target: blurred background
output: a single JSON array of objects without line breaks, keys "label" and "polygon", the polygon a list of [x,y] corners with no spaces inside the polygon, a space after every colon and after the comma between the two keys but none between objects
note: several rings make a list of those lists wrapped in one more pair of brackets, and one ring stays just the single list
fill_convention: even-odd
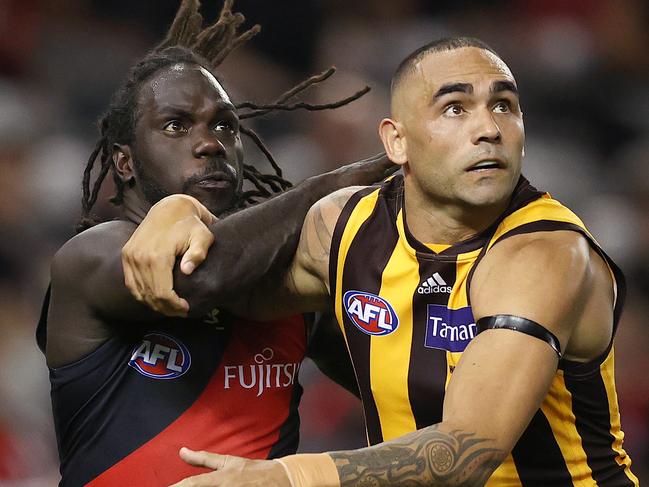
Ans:
[{"label": "blurred background", "polygon": [[[304,99],[313,102],[333,101],[370,84],[373,92],[348,107],[329,112],[274,114],[253,124],[293,182],[382,150],[377,134],[378,121],[388,112],[388,87],[391,74],[403,57],[427,41],[446,35],[467,35],[481,38],[497,50],[514,71],[521,92],[527,131],[525,174],[537,187],[545,189],[576,211],[629,278],[629,296],[617,339],[617,383],[627,450],[633,456],[635,474],[646,479],[649,471],[649,84],[649,2],[638,0],[425,1],[421,0],[285,0],[278,2],[239,0],[236,7],[253,23],[264,26],[261,35],[229,57],[219,72],[234,101],[269,102],[303,78],[335,64],[339,70],[331,80],[310,90]],[[53,252],[71,236],[80,210],[81,175],[98,135],[95,123],[130,65],[163,37],[180,0],[0,0],[0,285],[0,486],[47,486],[57,484],[57,457],[51,417],[47,369],[33,338]],[[303,403],[302,451],[361,447],[365,441],[361,408],[353,398],[322,377],[310,364],[300,374],[306,393]],[[271,170],[261,154],[249,144],[246,158],[264,171]],[[106,200],[113,193],[108,180],[97,212],[108,218],[112,210]],[[216,18],[221,1],[204,0],[207,20]]]}]

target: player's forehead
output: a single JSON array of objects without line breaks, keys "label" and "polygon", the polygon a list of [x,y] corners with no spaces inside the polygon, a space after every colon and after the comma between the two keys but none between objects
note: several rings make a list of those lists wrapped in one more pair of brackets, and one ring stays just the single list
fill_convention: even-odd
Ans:
[{"label": "player's forehead", "polygon": [[201,66],[183,63],[179,63],[161,70],[153,76],[140,90],[140,106],[146,110],[160,111],[169,107],[176,107],[191,111],[206,103],[217,103],[224,106],[231,104],[228,94],[213,74]]},{"label": "player's forehead", "polygon": [[406,91],[416,91],[423,94],[433,94],[441,87],[450,84],[471,84],[476,91],[481,87],[487,89],[494,81],[510,81],[515,84],[514,76],[508,66],[497,56],[488,50],[476,47],[463,47],[457,49],[426,53],[414,63],[411,69],[406,73],[403,81],[398,89],[405,88]]}]

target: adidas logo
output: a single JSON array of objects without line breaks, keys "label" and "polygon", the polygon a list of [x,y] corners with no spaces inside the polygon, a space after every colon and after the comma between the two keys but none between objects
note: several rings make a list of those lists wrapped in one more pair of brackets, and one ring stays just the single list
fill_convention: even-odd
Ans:
[{"label": "adidas logo", "polygon": [[447,293],[450,293],[453,287],[448,285],[443,279],[437,271],[432,276],[423,281],[416,291],[420,294]]}]

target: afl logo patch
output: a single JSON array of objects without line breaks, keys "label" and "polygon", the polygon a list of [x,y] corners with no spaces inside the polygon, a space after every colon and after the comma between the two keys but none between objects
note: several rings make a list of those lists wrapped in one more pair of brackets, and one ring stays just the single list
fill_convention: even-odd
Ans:
[{"label": "afl logo patch", "polygon": [[378,296],[371,293],[356,291],[347,291],[343,297],[343,304],[347,315],[357,328],[366,334],[380,336],[389,334],[393,332],[397,329],[399,322],[395,311],[388,301]]},{"label": "afl logo patch", "polygon": [[183,343],[171,336],[161,333],[150,333],[145,335],[142,341],[134,350],[128,365],[135,369],[144,376],[156,379],[174,379],[180,377],[188,371],[191,365],[191,357],[188,349]]}]

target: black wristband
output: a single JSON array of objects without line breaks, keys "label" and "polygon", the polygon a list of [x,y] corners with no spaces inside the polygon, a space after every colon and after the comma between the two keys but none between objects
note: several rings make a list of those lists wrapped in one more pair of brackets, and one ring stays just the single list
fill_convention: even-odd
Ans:
[{"label": "black wristband", "polygon": [[487,329],[507,329],[520,332],[537,338],[549,344],[561,359],[562,355],[560,343],[557,337],[543,326],[531,320],[522,317],[510,315],[494,315],[479,319],[476,324],[478,334]]}]

